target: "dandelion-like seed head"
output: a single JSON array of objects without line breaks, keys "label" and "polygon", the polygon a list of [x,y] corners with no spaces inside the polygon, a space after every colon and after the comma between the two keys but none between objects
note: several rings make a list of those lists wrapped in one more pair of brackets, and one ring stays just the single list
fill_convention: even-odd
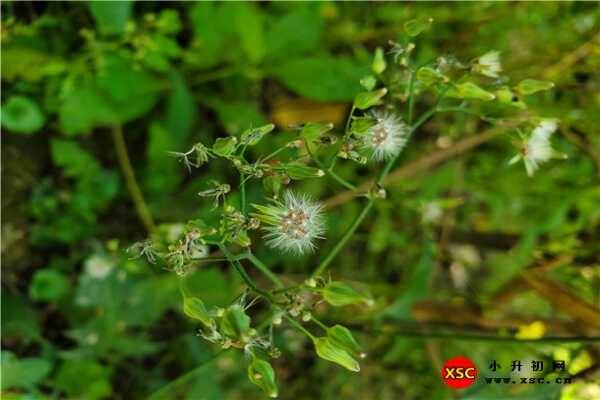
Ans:
[{"label": "dandelion-like seed head", "polygon": [[474,69],[481,74],[493,78],[498,78],[500,73],[502,72],[502,68],[500,60],[500,53],[497,51],[489,51],[478,59]]},{"label": "dandelion-like seed head", "polygon": [[522,150],[527,173],[531,176],[539,168],[539,164],[550,160],[555,154],[555,152],[551,145],[550,140],[551,136],[557,128],[558,124],[556,120],[552,119],[546,119],[541,121],[539,125],[533,130],[530,136],[526,141]]},{"label": "dandelion-like seed head", "polygon": [[399,154],[407,143],[409,130],[407,125],[403,123],[400,117],[390,112],[378,111],[374,111],[371,116],[376,120],[376,124],[369,129],[368,133],[364,137],[364,146],[372,152],[372,158],[377,161],[387,160]]},{"label": "dandelion-like seed head", "polygon": [[325,229],[323,214],[323,207],[320,203],[312,201],[307,195],[298,195],[288,190],[284,195],[282,201],[277,201],[271,206],[255,206],[261,213],[256,216],[267,225],[265,228],[267,243],[270,247],[286,252],[300,255],[315,250],[315,239],[321,239]]}]

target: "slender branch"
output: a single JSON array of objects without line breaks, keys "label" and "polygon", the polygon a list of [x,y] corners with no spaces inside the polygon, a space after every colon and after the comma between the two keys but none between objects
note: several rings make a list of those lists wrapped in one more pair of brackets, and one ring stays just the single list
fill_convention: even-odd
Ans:
[{"label": "slender branch", "polygon": [[313,340],[315,340],[316,339],[314,335],[313,335],[299,323],[288,315],[286,315],[285,318],[287,320],[297,329],[305,334]]},{"label": "slender branch", "polygon": [[407,120],[409,125],[412,125],[413,116],[414,112],[414,85],[416,77],[415,71],[411,71],[411,74],[409,82],[408,90],[409,94],[408,103],[408,116]]},{"label": "slender branch", "polygon": [[245,258],[253,264],[279,288],[284,288],[284,284],[265,264],[252,253],[248,252]]},{"label": "slender branch", "polygon": [[231,264],[233,266],[249,288],[266,299],[270,302],[275,304],[276,303],[271,295],[267,292],[261,289],[255,284],[251,278],[247,273],[242,265],[228,249],[224,245],[220,244],[219,247],[226,257]]},{"label": "slender branch", "polygon": [[483,341],[525,343],[546,343],[550,342],[559,343],[600,343],[600,337],[574,336],[568,337],[554,336],[544,337],[537,339],[520,339],[513,336],[497,336],[478,334],[450,333],[439,333],[441,332],[430,333],[403,331],[393,331],[392,335],[406,337],[425,339],[440,339],[449,340],[472,341]]},{"label": "slender branch", "polygon": [[333,260],[342,249],[363,221],[368,213],[372,207],[374,203],[374,199],[370,198],[367,204],[363,209],[353,223],[347,230],[344,234],[340,241],[337,242],[337,243],[329,253],[325,259],[320,263],[314,271],[311,276],[315,277],[321,274]]},{"label": "slender branch", "polygon": [[346,121],[344,134],[342,139],[336,147],[336,151],[334,153],[332,158],[329,163],[331,165],[326,169],[333,171],[338,158],[338,154],[341,147],[346,141],[350,134],[350,126],[352,118],[356,108],[353,104]]},{"label": "slender branch", "polygon": [[[246,182],[245,176],[241,171],[240,173],[240,209],[243,214],[245,214],[246,208],[246,199],[245,180]],[[244,145],[240,153],[240,157],[245,160],[244,155],[245,152],[247,148],[247,144],[245,145]]]},{"label": "slender branch", "polygon": [[[383,184],[390,184],[415,175],[420,172],[427,170],[443,162],[453,158],[463,153],[488,142],[502,133],[503,129],[495,127],[485,131],[480,134],[468,137],[455,144],[447,149],[437,150],[426,155],[389,173],[381,182]],[[345,203],[356,196],[356,191],[345,191],[329,198],[325,202],[326,208],[332,208]],[[373,181],[367,181],[358,186],[357,191],[362,192],[366,191],[373,185]]]},{"label": "slender branch", "polygon": [[264,162],[272,158],[281,152],[288,149],[287,145],[283,147],[281,147],[271,153],[262,159],[261,161]]},{"label": "slender branch", "polygon": [[155,223],[148,207],[144,199],[143,194],[137,181],[130,161],[121,125],[114,125],[111,130],[113,142],[115,147],[119,164],[129,192],[134,204],[139,217],[149,234],[155,230]]},{"label": "slender branch", "polygon": [[173,381],[164,386],[160,389],[149,396],[147,400],[164,400],[171,399],[175,397],[169,392],[177,386],[182,384],[191,379],[201,372],[206,368],[212,364],[217,358],[226,353],[227,350],[223,349],[215,353],[205,360],[198,366],[192,370],[179,377]]},{"label": "slender branch", "polygon": [[308,143],[305,143],[305,147],[309,155],[318,167],[322,170],[329,176],[335,180],[347,189],[350,190],[356,190],[356,186],[341,177],[333,171],[333,165],[328,168],[324,165],[310,149]]},{"label": "slender branch", "polygon": [[[342,249],[352,236],[356,230],[361,224],[372,207],[374,203],[375,199],[370,196],[368,203],[345,233],[341,239],[317,267],[314,271],[311,276],[315,277],[321,274],[333,260]],[[415,124],[411,126],[409,133],[409,139],[411,134],[433,114],[445,92],[443,92],[439,97],[434,107],[425,113]],[[411,73],[409,88],[409,116],[408,114],[409,123],[412,123],[412,117],[414,102],[414,84],[415,74]],[[398,158],[398,155],[386,164],[380,173],[376,183],[380,184],[387,175]],[[350,120],[354,111],[355,107],[353,106],[346,125],[346,129],[345,138],[349,133],[349,128]]]}]

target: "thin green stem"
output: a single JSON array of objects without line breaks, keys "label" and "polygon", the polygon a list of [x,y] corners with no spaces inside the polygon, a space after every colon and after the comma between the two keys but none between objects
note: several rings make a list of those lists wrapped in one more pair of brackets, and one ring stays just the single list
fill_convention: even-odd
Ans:
[{"label": "thin green stem", "polygon": [[[315,277],[321,274],[333,260],[342,249],[360,225],[374,204],[375,199],[371,197],[365,207],[345,233],[342,238],[333,248],[321,263],[317,267],[314,271],[311,276]],[[434,106],[419,117],[415,123],[411,125],[409,132],[409,139],[413,132],[431,117],[435,112],[447,89],[445,89],[440,94]],[[399,157],[399,154],[387,163],[381,171],[376,182],[377,185],[382,184],[384,179],[389,173]],[[411,76],[411,83],[409,83],[409,112],[408,118],[411,123],[414,104],[414,72]]]},{"label": "thin green stem", "polygon": [[317,338],[313,335],[299,323],[288,315],[287,316],[286,314],[285,319],[290,322],[292,326],[293,326],[297,329],[305,334],[313,340]]},{"label": "thin green stem", "polygon": [[497,123],[496,118],[489,117],[479,112],[464,108],[464,107],[457,106],[455,107],[438,107],[437,112],[441,113],[444,112],[458,112],[478,117],[480,119],[493,125]]},{"label": "thin green stem", "polygon": [[279,278],[259,259],[251,253],[249,251],[245,258],[253,264],[279,288],[283,288],[284,286],[283,282]]},{"label": "thin green stem", "polygon": [[[245,214],[246,208],[246,199],[245,180],[245,176],[241,171],[240,174],[240,209],[243,214]],[[243,160],[244,158],[244,154],[246,150],[247,146],[248,145],[244,145],[240,153],[240,158],[241,156]]]},{"label": "thin green stem", "polygon": [[320,327],[324,330],[326,331],[330,328],[327,326],[323,323],[317,319],[313,317],[310,319],[317,324]]},{"label": "thin green stem", "polygon": [[372,207],[375,200],[371,197],[365,207],[344,234],[340,240],[332,249],[326,257],[317,267],[314,271],[311,276],[316,277],[320,275],[327,267],[333,260],[342,249],[363,221],[366,216]]},{"label": "thin green stem", "polygon": [[278,289],[272,291],[273,294],[278,294],[285,293],[291,291],[297,290],[303,287],[303,285],[302,285],[298,284],[300,285],[295,285]]},{"label": "thin green stem", "polygon": [[201,372],[206,368],[212,364],[217,358],[226,353],[227,350],[220,350],[212,355],[206,360],[203,361],[200,365],[171,382],[164,386],[160,389],[149,396],[147,400],[164,400],[171,399],[177,397],[170,393],[171,390],[191,379]]},{"label": "thin green stem", "polygon": [[231,76],[236,74],[240,72],[239,67],[225,67],[218,70],[211,71],[200,75],[197,75],[194,79],[190,80],[189,85],[191,86],[205,83],[223,79]]},{"label": "thin green stem", "polygon": [[580,336],[568,337],[544,337],[537,339],[520,339],[513,336],[497,336],[472,334],[454,333],[431,333],[394,331],[393,334],[397,336],[416,338],[427,339],[459,340],[464,341],[482,341],[524,343],[546,343],[550,342],[555,343],[596,343],[600,342],[600,337],[584,337]]},{"label": "thin green stem", "polygon": [[267,292],[261,289],[255,284],[251,278],[247,273],[242,265],[235,257],[226,247],[225,245],[221,244],[219,246],[220,250],[224,253],[228,260],[234,267],[249,288],[272,303],[275,303],[273,297]]},{"label": "thin green stem", "polygon": [[[440,94],[434,106],[422,114],[420,116],[411,126],[408,135],[407,140],[409,140],[414,132],[433,115],[437,112],[439,104],[443,98],[448,88],[445,88]],[[377,180],[377,184],[381,185],[386,177],[394,166],[402,153],[400,153],[388,161],[380,173]],[[409,112],[409,118],[413,119],[412,118],[410,110]]]},{"label": "thin green stem", "polygon": [[111,132],[113,141],[117,155],[118,161],[126,183],[129,192],[139,217],[148,233],[152,233],[155,229],[155,224],[151,213],[144,199],[144,196],[136,179],[134,171],[129,158],[127,149],[123,134],[122,125],[113,125]]},{"label": "thin green stem", "polygon": [[344,134],[342,139],[336,147],[336,151],[334,153],[332,158],[329,162],[329,166],[327,169],[332,171],[336,163],[338,158],[338,154],[341,147],[346,141],[350,134],[350,126],[352,118],[356,108],[353,104],[346,121]]},{"label": "thin green stem", "polygon": [[261,160],[263,162],[264,162],[272,158],[281,152],[287,149],[287,146],[285,146],[278,149],[271,153]]},{"label": "thin green stem", "polygon": [[408,91],[409,89],[408,110],[408,116],[407,120],[409,125],[413,125],[412,124],[414,109],[414,85],[416,77],[415,71],[411,71],[411,75],[410,77]]},{"label": "thin green stem", "polygon": [[333,164],[328,168],[324,165],[310,149],[309,144],[305,142],[305,147],[309,155],[316,165],[328,175],[347,189],[352,190],[356,190],[356,186],[341,177],[333,171]]}]

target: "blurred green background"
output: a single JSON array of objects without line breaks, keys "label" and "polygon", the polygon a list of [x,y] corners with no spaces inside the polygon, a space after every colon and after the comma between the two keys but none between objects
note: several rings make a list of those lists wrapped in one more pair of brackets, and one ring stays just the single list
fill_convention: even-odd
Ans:
[{"label": "blurred green background", "polygon": [[[570,159],[547,164],[531,179],[521,166],[506,165],[515,151],[507,135],[485,140],[486,123],[468,115],[438,114],[418,131],[402,157],[404,168],[387,187],[389,200],[381,202],[329,269],[332,276],[366,285],[377,301],[376,307],[323,311],[322,319],[351,326],[369,353],[357,375],[317,358],[306,339],[288,327],[276,330],[276,342],[284,354],[275,363],[282,399],[599,399],[600,346],[596,343],[518,342],[513,337],[598,336],[600,293],[600,15],[598,3],[334,3],[2,2],[2,396],[7,399],[138,399],[151,397],[169,399],[259,399],[262,395],[247,379],[240,352],[221,352],[195,335],[195,327],[182,313],[178,277],[137,260],[129,260],[123,249],[149,235],[135,210],[118,162],[114,138],[122,131],[134,171],[159,232],[175,236],[186,220],[208,215],[213,203],[196,196],[210,178],[235,184],[237,178],[217,162],[190,174],[168,154],[273,121],[281,131],[307,121],[332,121],[339,133],[377,46],[389,48],[388,40],[404,42],[403,23],[415,17],[434,18],[432,27],[416,39],[415,58],[422,61],[448,53],[466,62],[490,50],[500,50],[504,70],[513,83],[528,77],[553,81],[556,88],[527,100],[537,114],[562,120],[553,144]],[[444,361],[458,354],[472,358],[483,373],[494,359],[507,368],[513,360],[566,360],[573,385],[486,385],[481,382],[461,392],[444,387],[439,371]],[[301,189],[329,202],[327,239],[316,254],[291,260],[259,246],[255,253],[286,281],[303,281],[358,213],[363,203],[343,196],[338,185],[326,178],[301,184]],[[204,266],[189,277],[189,287],[210,305],[228,305],[242,289],[241,279],[224,263]],[[340,174],[357,183],[374,174],[376,167],[341,163]],[[287,141],[283,132],[253,148],[254,158]],[[263,195],[259,184],[248,188],[250,201]],[[427,108],[427,98],[416,101],[417,114]],[[466,139],[475,145],[459,149]]]}]

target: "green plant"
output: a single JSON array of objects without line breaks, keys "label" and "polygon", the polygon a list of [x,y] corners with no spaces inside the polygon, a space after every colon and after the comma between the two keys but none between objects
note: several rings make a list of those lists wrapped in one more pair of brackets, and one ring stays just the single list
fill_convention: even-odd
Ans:
[{"label": "green plant", "polygon": [[[353,371],[361,370],[356,357],[365,356],[349,329],[341,325],[328,326],[315,318],[311,311],[323,300],[333,307],[352,305],[373,305],[374,300],[346,284],[324,277],[327,268],[351,237],[377,201],[384,202],[387,196],[382,182],[395,165],[413,133],[426,121],[442,111],[473,114],[509,133],[518,131],[525,143],[514,161],[523,158],[529,174],[550,158],[553,152],[549,140],[558,125],[555,120],[541,120],[531,115],[514,113],[527,108],[525,95],[552,88],[552,84],[527,80],[511,87],[507,85],[508,79],[500,76],[502,70],[498,52],[489,52],[467,64],[447,56],[436,57],[423,64],[416,64],[410,57],[416,46],[411,40],[427,29],[432,21],[415,20],[405,23],[406,43],[393,43],[388,61],[379,47],[375,53],[371,74],[360,80],[367,91],[357,94],[341,135],[336,135],[331,124],[309,122],[297,128],[288,142],[269,153],[249,161],[246,151],[275,133],[273,124],[245,130],[240,136],[219,137],[211,146],[198,142],[189,151],[172,153],[190,171],[220,158],[239,174],[239,183],[236,194],[229,184],[212,181],[209,188],[197,194],[212,199],[215,218],[209,222],[199,219],[189,220],[176,241],[166,242],[159,237],[133,245],[130,251],[183,276],[209,262],[227,261],[240,275],[249,290],[228,306],[208,309],[199,297],[183,288],[184,312],[201,323],[200,336],[226,349],[231,347],[242,349],[249,357],[248,378],[273,398],[278,394],[275,375],[267,359],[281,355],[273,341],[274,327],[286,321],[313,341],[318,356]],[[262,228],[267,246],[286,255],[300,256],[315,251],[318,241],[326,237],[322,205],[306,196],[284,188],[300,180],[326,178],[366,199],[362,210],[332,250],[320,257],[321,261],[304,283],[285,284],[269,267],[255,256],[252,249],[258,245],[252,231]],[[371,187],[364,193],[335,171],[340,159],[366,164],[384,163]],[[246,199],[247,185],[261,181],[267,203],[248,205]],[[243,262],[249,262],[269,279],[273,287],[268,289],[259,286],[248,274]],[[415,118],[414,107],[419,97],[428,100],[429,93],[436,96],[431,108]],[[258,322],[251,316],[253,307],[265,302],[269,316]],[[326,335],[320,337],[302,324],[311,322]],[[229,200],[234,194],[238,201]]]}]

